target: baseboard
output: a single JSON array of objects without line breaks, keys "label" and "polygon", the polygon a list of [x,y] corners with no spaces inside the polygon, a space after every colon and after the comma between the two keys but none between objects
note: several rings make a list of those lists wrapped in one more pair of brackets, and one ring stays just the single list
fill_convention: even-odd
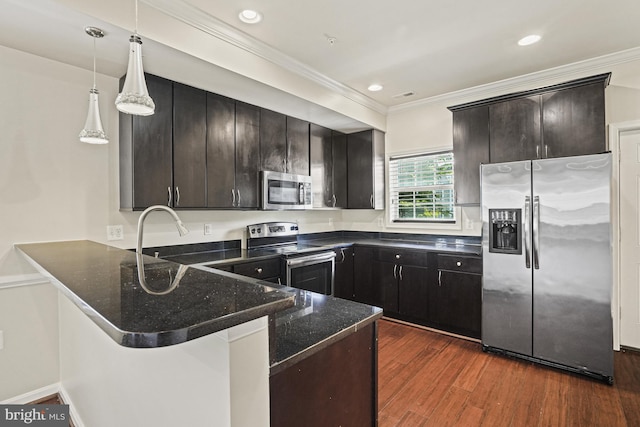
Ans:
[{"label": "baseboard", "polygon": [[393,322],[433,332],[465,340],[476,343],[481,343],[480,339],[473,338],[446,331],[425,326],[385,316],[384,315],[383,319]]},{"label": "baseboard", "polygon": [[55,383],[36,390],[31,391],[21,395],[10,398],[1,402],[0,403],[5,404],[28,404],[42,399],[48,397],[58,394],[60,390],[60,383]]},{"label": "baseboard", "polygon": [[74,405],[72,404],[68,394],[61,384],[58,392],[61,400],[65,404],[69,404],[70,416],[72,423],[73,427],[86,427],[79,415],[76,411]]}]

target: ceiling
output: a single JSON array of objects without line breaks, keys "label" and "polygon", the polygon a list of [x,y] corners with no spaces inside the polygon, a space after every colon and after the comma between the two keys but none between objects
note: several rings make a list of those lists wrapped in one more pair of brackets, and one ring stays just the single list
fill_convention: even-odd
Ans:
[{"label": "ceiling", "polygon": [[[278,64],[297,69],[351,93],[362,102],[383,113],[393,107],[599,57],[627,52],[627,56],[640,63],[640,0],[545,0],[527,1],[505,0],[459,0],[455,1],[405,0],[390,2],[379,0],[333,0],[311,1],[289,0],[140,0],[141,7],[153,8],[183,20],[195,15],[233,40],[240,41],[254,53]],[[88,25],[100,26],[108,36],[98,41],[98,71],[119,78],[126,70],[127,52],[123,45],[132,31],[86,15],[68,6],[74,0],[0,0],[0,44],[87,69],[92,67],[92,39],[84,34],[83,28]],[[269,108],[275,90],[257,81],[250,81],[230,71],[145,38],[143,31],[145,69],[170,78],[189,67],[216,74],[230,91],[224,94]],[[358,124],[323,107],[311,106],[289,93],[275,91],[294,110],[307,109],[308,114],[326,118],[314,121],[335,128],[355,128]],[[264,15],[261,23],[249,26],[238,19],[240,8],[254,8]],[[532,33],[543,36],[539,43],[525,47],[517,46],[518,39]],[[379,93],[366,91],[371,82],[385,86]],[[262,97],[267,105],[255,102]],[[122,15],[130,14],[130,10],[121,10]]]}]

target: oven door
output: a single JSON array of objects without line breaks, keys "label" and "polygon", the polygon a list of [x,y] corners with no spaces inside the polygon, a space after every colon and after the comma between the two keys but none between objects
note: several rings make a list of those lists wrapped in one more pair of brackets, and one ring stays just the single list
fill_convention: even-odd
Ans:
[{"label": "oven door", "polygon": [[315,254],[286,258],[286,285],[292,287],[310,291],[327,295],[333,295],[333,286],[335,266],[335,251],[328,251]]}]

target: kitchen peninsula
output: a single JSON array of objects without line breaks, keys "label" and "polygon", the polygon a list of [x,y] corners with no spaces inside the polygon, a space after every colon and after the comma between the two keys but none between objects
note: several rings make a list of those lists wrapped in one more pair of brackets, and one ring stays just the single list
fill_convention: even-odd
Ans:
[{"label": "kitchen peninsula", "polygon": [[[283,312],[287,314],[279,320],[283,331],[300,330],[299,311],[309,316],[307,323],[316,327],[325,319],[330,336],[318,335],[295,353],[297,363],[312,363],[326,351],[331,357],[341,353],[334,344],[348,345],[348,351],[359,346],[361,355],[368,356],[375,368],[375,322],[383,313],[377,308],[335,298],[277,286],[223,272],[207,271],[144,255],[145,286],[140,283],[137,275],[138,261],[135,253],[89,241],[73,241],[15,245],[31,263],[59,288],[61,394],[71,403],[71,412],[86,425],[156,425],[269,426],[269,377],[270,373],[268,316]],[[364,380],[373,396],[367,400],[374,405],[376,382],[374,369],[357,371],[369,377]],[[323,369],[330,371],[339,359],[325,359]],[[376,416],[374,407],[369,409],[369,415]],[[350,316],[338,316],[342,312],[348,312]],[[296,340],[295,333],[286,339]],[[173,290],[163,295],[170,286]]]}]

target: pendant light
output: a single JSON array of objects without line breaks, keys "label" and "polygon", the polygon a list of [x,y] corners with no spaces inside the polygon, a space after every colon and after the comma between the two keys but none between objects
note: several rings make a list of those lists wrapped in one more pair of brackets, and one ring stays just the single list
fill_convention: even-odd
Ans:
[{"label": "pendant light", "polygon": [[116,108],[120,111],[128,114],[144,116],[152,115],[155,109],[155,105],[152,99],[149,95],[144,76],[142,61],[142,42],[137,32],[138,22],[138,2],[135,0],[135,26],[134,33],[130,39],[129,59],[126,77],[122,90],[118,95],[115,101]]},{"label": "pendant light", "polygon": [[96,38],[102,38],[104,34],[103,30],[95,27],[86,27],[85,31],[89,36],[93,37],[93,86],[90,90],[89,95],[89,109],[84,127],[80,133],[79,138],[81,142],[93,144],[104,144],[108,143],[108,139],[103,129],[100,116],[98,98],[99,93],[96,87]]}]

